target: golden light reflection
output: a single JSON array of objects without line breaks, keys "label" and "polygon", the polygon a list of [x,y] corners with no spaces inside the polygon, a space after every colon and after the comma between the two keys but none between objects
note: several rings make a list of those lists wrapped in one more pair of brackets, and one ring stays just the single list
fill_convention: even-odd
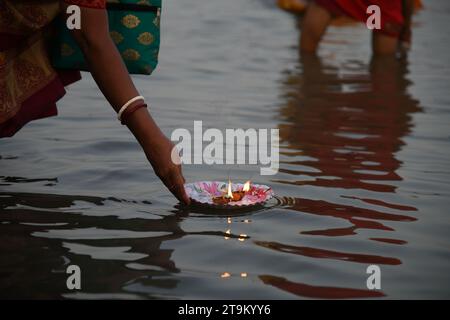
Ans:
[{"label": "golden light reflection", "polygon": [[248,237],[246,234],[240,234],[238,240],[242,242],[246,240]]},{"label": "golden light reflection", "polygon": [[230,235],[231,234],[231,230],[229,229],[225,231],[226,236],[224,236],[225,241],[226,240],[230,239],[230,237],[226,235]]},{"label": "golden light reflection", "polygon": [[[229,278],[233,275],[232,274],[228,272],[224,272],[219,276],[222,278]],[[241,278],[247,278],[248,276],[247,272],[241,272],[240,275]]]}]

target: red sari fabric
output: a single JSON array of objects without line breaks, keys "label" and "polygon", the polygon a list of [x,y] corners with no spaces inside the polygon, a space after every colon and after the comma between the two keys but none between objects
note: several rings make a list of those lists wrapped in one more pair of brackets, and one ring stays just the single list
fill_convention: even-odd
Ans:
[{"label": "red sari fabric", "polygon": [[[3,0],[0,4],[0,138],[12,136],[30,121],[57,115],[56,102],[66,94],[65,86],[81,79],[81,72],[75,71],[54,70],[49,60],[45,40],[45,32],[53,19],[60,13],[62,1],[58,0],[37,1]],[[64,0],[68,4],[74,4],[84,7],[98,9],[105,9],[106,0]]]},{"label": "red sari fabric", "polygon": [[338,16],[343,15],[347,16],[361,22],[366,23],[369,16],[366,12],[369,5],[376,5],[380,7],[381,15],[381,29],[375,29],[374,32],[380,32],[389,36],[395,37],[399,37],[403,27],[404,21],[402,10],[402,0],[315,0],[317,4],[322,6],[334,15]]},{"label": "red sari fabric", "polygon": [[106,5],[106,0],[65,0],[64,2],[68,4],[73,4],[77,5],[81,7],[93,8],[98,9],[104,9]]}]

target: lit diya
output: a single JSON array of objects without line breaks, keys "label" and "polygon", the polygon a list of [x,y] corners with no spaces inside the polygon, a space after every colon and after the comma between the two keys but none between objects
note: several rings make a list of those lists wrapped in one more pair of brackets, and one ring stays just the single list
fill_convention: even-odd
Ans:
[{"label": "lit diya", "polygon": [[194,204],[195,204],[218,208],[244,208],[257,205],[261,205],[273,197],[273,190],[269,187],[264,185],[252,184],[249,180],[244,184],[238,183],[211,181],[200,181],[202,182],[197,182],[185,184],[185,189]]}]

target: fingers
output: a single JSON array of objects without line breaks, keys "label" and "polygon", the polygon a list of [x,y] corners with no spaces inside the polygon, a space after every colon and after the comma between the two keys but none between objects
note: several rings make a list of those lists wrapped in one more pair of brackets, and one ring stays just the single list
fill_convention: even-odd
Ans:
[{"label": "fingers", "polygon": [[174,167],[174,169],[170,171],[168,175],[167,176],[163,178],[164,183],[172,194],[182,203],[186,205],[190,205],[190,200],[186,193],[184,186],[185,180],[183,176],[182,177],[181,169],[177,167]]}]

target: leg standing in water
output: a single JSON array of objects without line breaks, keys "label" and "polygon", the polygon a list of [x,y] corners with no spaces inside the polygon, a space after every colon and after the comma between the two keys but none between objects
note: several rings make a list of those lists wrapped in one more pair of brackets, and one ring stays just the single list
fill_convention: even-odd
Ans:
[{"label": "leg standing in water", "polygon": [[398,48],[399,43],[397,38],[378,32],[373,31],[372,34],[372,50],[374,55],[391,55],[395,54]]},{"label": "leg standing in water", "polygon": [[332,17],[331,13],[324,8],[314,2],[312,2],[308,7],[302,24],[300,42],[300,48],[302,52],[309,53],[315,53],[322,37],[331,21]]},{"label": "leg standing in water", "polygon": [[361,22],[365,23],[369,16],[366,12],[367,8],[372,2],[378,5],[381,11],[381,16],[382,24],[381,29],[372,31],[372,49],[374,55],[392,55],[398,52],[405,54],[410,45],[411,39],[411,17],[414,10],[414,0],[380,0],[371,2],[364,0],[345,1],[341,0],[316,0],[309,5],[303,21],[302,26],[300,45],[300,50],[305,53],[315,53],[322,37],[331,21],[333,16],[347,16]]}]

